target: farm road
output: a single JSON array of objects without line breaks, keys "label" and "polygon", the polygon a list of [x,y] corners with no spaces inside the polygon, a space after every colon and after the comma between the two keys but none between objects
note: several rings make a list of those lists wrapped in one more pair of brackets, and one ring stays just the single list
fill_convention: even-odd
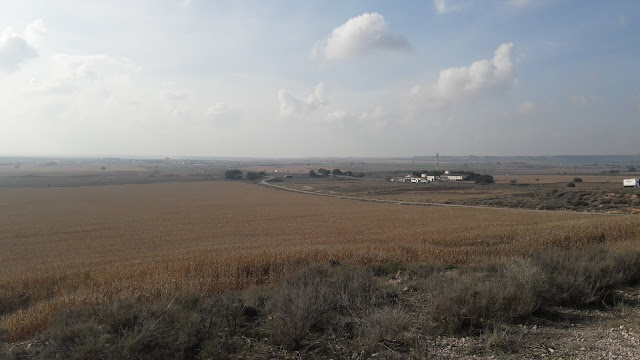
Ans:
[{"label": "farm road", "polygon": [[274,183],[267,182],[274,177],[267,177],[260,182],[260,185],[266,186],[282,190],[318,196],[330,197],[368,202],[385,203],[401,205],[426,206],[456,207],[463,208],[469,208],[493,210],[507,210],[518,211],[541,212],[565,212],[577,214],[594,215],[623,216],[624,214],[601,213],[593,212],[579,212],[564,210],[542,210],[518,208],[496,207],[473,205],[447,204],[442,203],[422,202],[375,199],[322,193],[304,190],[293,189],[283,186],[272,184]]},{"label": "farm road", "polygon": [[[272,184],[274,183],[267,182],[274,177],[269,177],[262,180],[259,184],[266,186],[282,190],[312,195],[338,198],[350,200],[354,200],[368,202],[385,203],[401,205],[426,206],[458,207],[463,208],[489,209],[498,210],[508,210],[545,212],[553,210],[519,209],[521,208],[505,208],[484,206],[470,205],[450,204],[426,202],[417,202],[407,201],[389,200],[365,198],[332,194],[328,194],[304,190],[293,189],[283,186]],[[583,213],[593,215],[594,213]],[[606,214],[610,216],[614,214]]]}]

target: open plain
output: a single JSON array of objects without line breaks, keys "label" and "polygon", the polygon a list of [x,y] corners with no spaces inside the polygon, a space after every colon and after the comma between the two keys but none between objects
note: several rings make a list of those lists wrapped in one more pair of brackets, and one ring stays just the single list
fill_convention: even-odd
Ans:
[{"label": "open plain", "polygon": [[591,243],[606,243],[621,246],[640,237],[640,219],[636,216],[612,216],[502,209],[481,209],[421,207],[373,203],[297,194],[239,182],[196,182],[53,188],[14,188],[0,190],[0,247],[0,302],[3,306],[0,326],[8,331],[8,338],[14,340],[30,336],[46,326],[49,320],[65,308],[129,294],[155,299],[178,293],[212,294],[270,282],[304,266],[335,261],[344,264],[435,262],[446,264],[471,264],[525,256],[532,252],[555,248],[575,248]]}]

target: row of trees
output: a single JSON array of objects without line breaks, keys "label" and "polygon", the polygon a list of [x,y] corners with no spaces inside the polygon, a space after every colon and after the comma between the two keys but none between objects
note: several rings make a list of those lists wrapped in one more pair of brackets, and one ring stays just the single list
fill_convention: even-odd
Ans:
[{"label": "row of trees", "polygon": [[364,173],[357,173],[355,174],[351,171],[344,171],[344,172],[337,168],[330,171],[326,169],[322,168],[321,168],[316,171],[312,170],[309,171],[309,176],[312,177],[327,177],[332,174],[332,175],[336,176],[338,175],[343,176],[364,177]]},{"label": "row of trees", "polygon": [[[237,169],[232,169],[234,170],[227,170],[225,173],[225,177],[226,179],[235,180],[241,180],[243,179],[243,172]],[[266,176],[266,174],[263,170],[259,172],[249,172],[246,174],[244,178],[247,180],[253,181],[258,180],[265,176]]]}]

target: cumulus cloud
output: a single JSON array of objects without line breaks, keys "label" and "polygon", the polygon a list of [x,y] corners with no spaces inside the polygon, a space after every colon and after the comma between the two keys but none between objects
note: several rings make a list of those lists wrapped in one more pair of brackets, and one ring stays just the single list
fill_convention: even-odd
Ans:
[{"label": "cumulus cloud", "polygon": [[324,83],[319,83],[315,88],[313,93],[309,95],[304,99],[301,99],[296,97],[285,90],[280,90],[278,93],[278,99],[280,103],[280,115],[283,117],[289,117],[308,113],[320,107],[328,104],[328,101],[326,93],[326,87]]},{"label": "cumulus cloud", "polygon": [[482,60],[474,62],[468,66],[449,68],[440,71],[436,86],[436,91],[439,96],[444,99],[453,100],[464,96],[473,95],[510,86],[514,81],[514,67],[511,61],[511,54],[513,47],[513,43],[503,43],[496,50],[494,56],[491,60]]},{"label": "cumulus cloud", "polygon": [[312,56],[323,56],[328,60],[336,60],[354,57],[364,55],[378,51],[405,51],[410,49],[411,47],[408,41],[404,36],[392,33],[388,31],[388,24],[382,15],[378,13],[365,13],[361,15],[350,19],[345,23],[334,29],[328,38],[316,44],[312,50]]},{"label": "cumulus cloud", "polygon": [[370,128],[377,129],[385,128],[389,123],[389,113],[381,106],[375,106],[372,110],[359,113],[352,113],[341,110],[334,111],[327,114],[326,121],[330,124],[334,124],[340,127],[350,124],[355,124]]},{"label": "cumulus cloud", "polygon": [[338,110],[333,112],[328,113],[326,119],[329,124],[334,124],[342,128],[346,123],[350,123],[356,119],[355,115],[342,110]]},{"label": "cumulus cloud", "polygon": [[60,93],[66,93],[74,91],[86,91],[90,89],[99,90],[104,92],[118,84],[128,83],[132,75],[141,69],[129,59],[102,55],[72,55],[60,53],[47,58],[39,72],[33,74],[28,91],[35,92]]},{"label": "cumulus cloud", "polygon": [[361,123],[374,128],[384,128],[388,125],[389,121],[388,119],[389,115],[383,107],[377,106],[371,111],[362,113],[359,119]]},{"label": "cumulus cloud", "polygon": [[451,12],[459,11],[465,8],[467,5],[466,3],[453,0],[432,0],[437,13],[439,14],[443,14]]},{"label": "cumulus cloud", "polygon": [[46,31],[44,23],[41,19],[37,19],[32,23],[26,26],[25,30],[22,35],[17,33],[11,28],[6,28],[0,35],[0,68],[9,71],[14,71],[20,64],[38,56],[37,48],[40,44],[43,36]]},{"label": "cumulus cloud", "polygon": [[42,19],[36,19],[31,23],[26,26],[24,34],[24,37],[27,42],[36,48],[42,46],[42,41],[46,32],[46,28]]}]

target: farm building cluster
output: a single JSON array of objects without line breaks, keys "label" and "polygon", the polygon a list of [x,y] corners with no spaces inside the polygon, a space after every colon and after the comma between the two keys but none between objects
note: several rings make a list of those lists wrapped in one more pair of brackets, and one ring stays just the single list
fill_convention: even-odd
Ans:
[{"label": "farm building cluster", "polygon": [[423,172],[419,178],[410,174],[403,177],[392,178],[388,181],[395,182],[402,182],[421,183],[425,183],[441,181],[462,181],[464,177],[463,175],[453,174],[449,173],[449,171],[445,171],[443,175],[436,176],[427,174]]}]

